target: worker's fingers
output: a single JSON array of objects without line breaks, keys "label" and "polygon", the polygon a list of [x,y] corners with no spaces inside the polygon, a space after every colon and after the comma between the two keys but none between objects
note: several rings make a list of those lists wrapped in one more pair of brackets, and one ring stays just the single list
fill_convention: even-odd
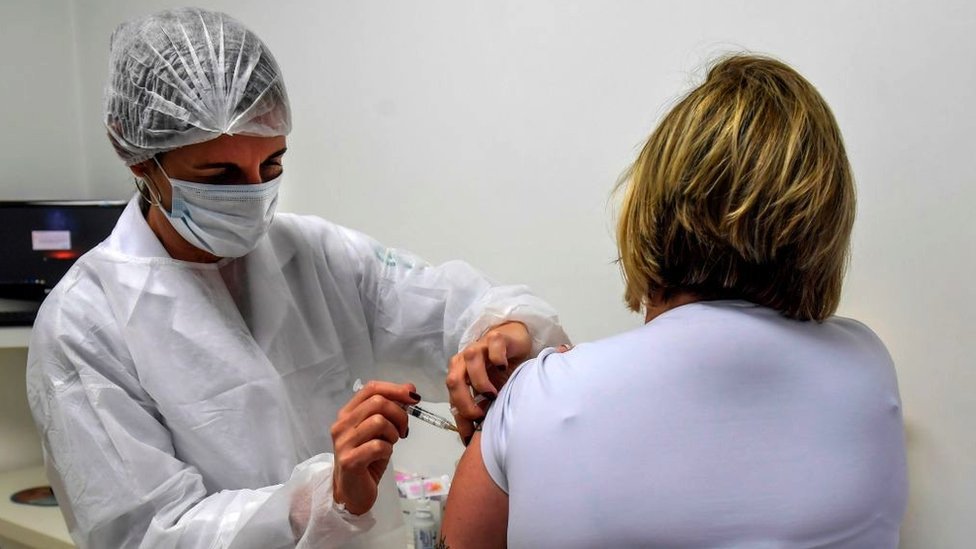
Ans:
[{"label": "worker's fingers", "polygon": [[487,360],[487,345],[483,342],[479,341],[466,348],[461,354],[463,358],[466,373],[471,386],[475,393],[485,393],[496,394],[497,390],[492,384],[489,378],[487,370],[488,365]]},{"label": "worker's fingers", "polygon": [[482,411],[475,403],[468,382],[468,372],[466,362],[462,352],[453,357],[450,361],[446,383],[452,408],[456,409],[462,418],[475,419],[483,415]]},{"label": "worker's fingers", "polygon": [[393,445],[386,441],[378,439],[374,439],[363,444],[343,451],[336,455],[337,465],[342,471],[350,473],[365,472],[373,462],[388,460],[391,458],[393,451]]},{"label": "worker's fingers", "polygon": [[351,430],[345,444],[352,446],[360,446],[369,441],[376,439],[385,441],[394,446],[405,432],[399,429],[384,416],[380,414],[376,414],[367,418],[359,424],[356,428]]},{"label": "worker's fingers", "polygon": [[380,415],[392,424],[401,437],[406,436],[408,425],[408,417],[401,405],[382,396],[377,394],[362,402],[356,407],[351,409],[345,408],[340,413],[338,418],[331,427],[331,434],[333,439],[337,444],[343,434],[355,429],[368,418],[375,415]]},{"label": "worker's fingers", "polygon": [[466,447],[475,431],[475,427],[473,421],[470,420],[459,415],[455,415],[455,421],[459,436]]},{"label": "worker's fingers", "polygon": [[421,397],[416,392],[416,387],[412,384],[398,384],[382,381],[370,380],[358,391],[357,391],[343,409],[352,409],[375,395],[380,395],[388,399],[406,404],[414,404],[420,401]]},{"label": "worker's fingers", "polygon": [[495,399],[489,398],[484,398],[477,401],[477,405],[481,410],[481,417],[470,419],[463,417],[457,410],[453,409],[452,410],[459,435],[463,443],[467,446],[473,434],[480,429],[481,424],[485,420],[488,408]]},{"label": "worker's fingers", "polygon": [[509,364],[516,365],[528,359],[533,347],[533,340],[526,326],[520,322],[512,321],[495,327],[485,334],[484,338],[490,338],[493,336],[500,336],[505,339],[506,347],[506,359]]},{"label": "worker's fingers", "polygon": [[508,369],[509,365],[509,356],[508,351],[509,341],[506,335],[500,332],[492,332],[485,336],[488,359],[494,369],[503,370]]}]

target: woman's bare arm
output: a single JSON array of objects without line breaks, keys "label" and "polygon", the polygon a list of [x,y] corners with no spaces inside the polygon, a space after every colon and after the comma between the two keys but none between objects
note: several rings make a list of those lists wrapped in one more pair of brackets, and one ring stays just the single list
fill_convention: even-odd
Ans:
[{"label": "woman's bare arm", "polygon": [[508,495],[495,484],[485,467],[481,451],[481,433],[475,433],[467,449],[459,462],[447,501],[441,534],[450,549],[493,549],[506,547],[507,539],[508,505],[509,501]]}]

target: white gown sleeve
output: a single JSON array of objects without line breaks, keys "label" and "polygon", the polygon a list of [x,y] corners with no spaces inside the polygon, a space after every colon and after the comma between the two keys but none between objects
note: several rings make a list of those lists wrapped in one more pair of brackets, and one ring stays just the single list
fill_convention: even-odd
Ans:
[{"label": "white gown sleeve", "polygon": [[532,357],[544,348],[570,342],[554,309],[523,285],[498,285],[464,261],[451,261],[435,266],[408,252],[388,248],[360,233],[340,227],[348,251],[359,268],[361,297],[365,306],[376,360],[388,379],[402,377],[402,368],[418,364],[439,393],[444,393],[444,377],[449,358],[496,325],[509,321],[519,321],[526,325],[533,339]]},{"label": "white gown sleeve", "polygon": [[48,475],[75,543],[82,548],[222,548],[337,547],[373,525],[371,514],[357,517],[335,508],[332,498],[332,454],[320,454],[297,466],[284,484],[246,489],[218,491],[209,495],[199,471],[179,459],[167,428],[130,368],[126,367],[127,350],[106,314],[94,308],[86,314],[95,321],[83,326],[63,321],[53,293],[33,331],[28,363],[28,399],[41,436]]}]

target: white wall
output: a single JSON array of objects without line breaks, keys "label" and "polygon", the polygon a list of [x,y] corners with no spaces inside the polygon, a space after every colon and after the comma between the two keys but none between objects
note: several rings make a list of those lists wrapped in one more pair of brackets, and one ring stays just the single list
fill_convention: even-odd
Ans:
[{"label": "white wall", "polygon": [[[964,0],[839,2],[716,2],[584,1],[270,2],[210,0],[199,4],[229,11],[252,26],[273,49],[286,74],[295,117],[283,201],[285,209],[320,214],[436,260],[463,256],[500,280],[526,282],[558,307],[570,332],[578,340],[592,339],[637,325],[638,318],[623,311],[614,256],[608,195],[617,177],[671,101],[695,81],[697,67],[716,53],[743,48],[773,54],[790,62],[820,88],[840,121],[858,181],[860,206],[853,255],[842,311],[871,325],[887,343],[898,366],[909,436],[911,500],[903,531],[904,548],[954,548],[968,545],[970,514],[976,507],[976,438],[969,423],[976,414],[973,326],[976,295],[968,279],[976,269],[970,211],[976,198],[976,177],[969,163],[976,148],[976,38],[976,4]],[[109,33],[120,20],[177,2],[96,0],[78,3],[77,20],[82,135],[92,196],[111,197],[128,193],[129,180],[105,141],[100,112]],[[60,118],[44,118],[47,129]]]},{"label": "white wall", "polygon": [[[86,164],[83,156],[78,113],[81,103],[79,98],[72,0],[3,0],[0,6],[0,121],[0,200],[82,198],[88,196]],[[25,381],[26,350],[0,348],[0,472],[38,463],[41,459],[40,443],[31,420],[24,389]]]},{"label": "white wall", "polygon": [[2,0],[0,7],[0,101],[0,199],[51,199],[84,197],[88,195],[86,167],[80,135],[78,79],[73,18],[74,0]]}]

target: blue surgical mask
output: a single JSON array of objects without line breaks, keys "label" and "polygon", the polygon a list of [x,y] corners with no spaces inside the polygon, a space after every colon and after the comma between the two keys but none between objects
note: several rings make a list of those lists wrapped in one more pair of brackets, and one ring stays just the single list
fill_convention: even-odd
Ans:
[{"label": "blue surgical mask", "polygon": [[[281,175],[265,183],[232,185],[195,183],[171,178],[167,174],[172,190],[171,207],[169,213],[160,204],[160,209],[179,234],[193,246],[219,257],[241,257],[252,251],[267,232],[273,220],[278,198],[278,189],[282,179]],[[158,197],[152,197],[155,205],[159,205]]]}]

